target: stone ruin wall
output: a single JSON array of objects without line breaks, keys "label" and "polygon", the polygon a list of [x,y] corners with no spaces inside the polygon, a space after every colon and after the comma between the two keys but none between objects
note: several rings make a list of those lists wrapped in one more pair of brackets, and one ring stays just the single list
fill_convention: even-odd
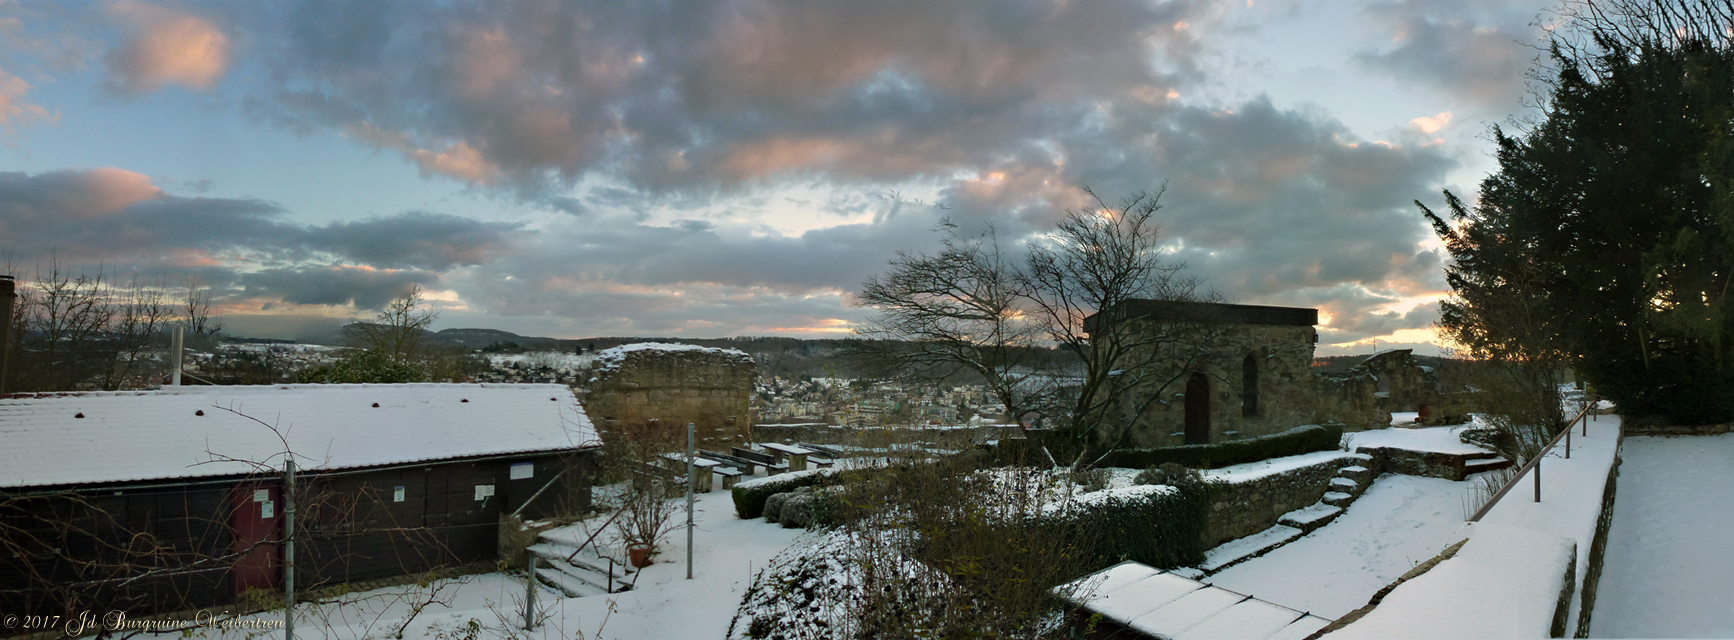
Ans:
[{"label": "stone ruin wall", "polygon": [[[1277,433],[1296,426],[1313,423],[1313,396],[1318,392],[1310,368],[1313,357],[1314,328],[1309,326],[1261,325],[1234,325],[1223,335],[1206,345],[1212,356],[1198,369],[1208,377],[1210,387],[1211,442],[1248,438]],[[1166,402],[1153,403],[1136,421],[1131,432],[1136,441],[1129,446],[1140,448],[1176,446],[1184,444],[1186,377],[1182,376],[1165,389],[1144,391],[1134,396],[1141,400],[1147,392],[1164,394]],[[1258,413],[1253,416],[1243,416],[1244,384],[1243,365],[1249,353],[1258,364]]]},{"label": "stone ruin wall", "polygon": [[[1269,435],[1306,424],[1342,423],[1346,432],[1388,427],[1392,411],[1416,411],[1425,404],[1439,414],[1458,411],[1460,403],[1440,395],[1433,373],[1415,363],[1411,350],[1403,349],[1378,353],[1343,374],[1323,375],[1311,371],[1316,333],[1314,327],[1238,324],[1206,346],[1212,356],[1198,368],[1210,381],[1211,443]],[[1163,390],[1145,390],[1133,396],[1138,403],[1150,393],[1160,393],[1167,402],[1156,402],[1134,420],[1129,448],[1153,448],[1184,445],[1186,377],[1182,376]],[[1259,364],[1257,416],[1243,416],[1244,381],[1242,366],[1249,352]]]},{"label": "stone ruin wall", "polygon": [[610,422],[634,422],[652,419],[683,431],[688,422],[694,423],[698,443],[702,448],[727,450],[731,446],[743,446],[750,441],[749,399],[756,375],[756,365],[750,356],[737,350],[707,349],[676,350],[640,349],[624,351],[615,366],[597,369],[584,402],[587,414],[604,430]]}]

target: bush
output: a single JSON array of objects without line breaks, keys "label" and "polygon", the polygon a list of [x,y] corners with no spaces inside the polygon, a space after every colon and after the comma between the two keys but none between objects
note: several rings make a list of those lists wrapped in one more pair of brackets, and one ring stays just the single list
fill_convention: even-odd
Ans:
[{"label": "bush", "polygon": [[1164,485],[1136,485],[1130,488],[1102,491],[1081,496],[1075,510],[1054,525],[1064,528],[1081,528],[1097,532],[1090,554],[1093,571],[1105,568],[1124,560],[1131,560],[1162,569],[1196,565],[1204,560],[1203,536],[1210,502],[1208,484],[1193,470],[1176,468],[1169,474]]},{"label": "bush", "polygon": [[1214,468],[1338,448],[1342,435],[1342,424],[1300,426],[1277,434],[1248,439],[1201,445],[1190,445],[1153,449],[1123,449],[1110,452],[1099,466],[1130,468],[1147,468],[1167,463],[1172,463],[1194,468]]},{"label": "bush", "polygon": [[835,482],[838,471],[832,468],[823,468],[804,471],[785,473],[738,483],[731,491],[738,517],[742,519],[757,518],[764,514],[766,500],[774,495],[791,491],[802,487]]},{"label": "bush", "polygon": [[765,499],[762,509],[763,517],[768,521],[779,521],[782,507],[789,497],[795,495],[794,492],[785,492],[772,495]]}]

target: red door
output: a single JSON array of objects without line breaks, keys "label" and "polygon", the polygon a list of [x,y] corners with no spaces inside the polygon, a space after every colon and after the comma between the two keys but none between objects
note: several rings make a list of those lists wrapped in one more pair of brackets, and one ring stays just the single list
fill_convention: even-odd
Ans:
[{"label": "red door", "polygon": [[233,495],[232,527],[234,532],[234,552],[247,552],[237,560],[232,569],[233,581],[237,596],[252,588],[277,589],[281,584],[278,540],[280,536],[283,506],[279,482],[241,484]]}]

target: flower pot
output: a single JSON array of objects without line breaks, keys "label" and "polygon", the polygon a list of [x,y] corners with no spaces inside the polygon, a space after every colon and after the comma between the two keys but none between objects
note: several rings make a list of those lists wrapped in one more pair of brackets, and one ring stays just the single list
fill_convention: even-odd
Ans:
[{"label": "flower pot", "polygon": [[642,568],[650,565],[650,556],[651,546],[647,544],[636,543],[627,546],[630,564],[635,568]]}]

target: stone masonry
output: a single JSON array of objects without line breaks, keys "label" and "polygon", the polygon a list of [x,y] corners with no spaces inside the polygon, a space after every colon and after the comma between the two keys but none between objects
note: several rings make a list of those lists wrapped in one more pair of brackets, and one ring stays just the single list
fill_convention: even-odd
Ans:
[{"label": "stone masonry", "polygon": [[1342,467],[1363,464],[1362,459],[1346,452],[1338,456],[1309,465],[1246,480],[1213,483],[1211,490],[1211,510],[1208,516],[1204,544],[1209,547],[1262,531],[1274,525],[1283,514],[1318,503],[1330,488],[1330,483]]},{"label": "stone masonry", "polygon": [[[1111,312],[1144,331],[1168,331],[1177,322],[1210,328],[1196,330],[1202,344],[1172,344],[1164,361],[1185,363],[1185,369],[1138,376],[1145,386],[1129,394],[1117,419],[1130,422],[1127,440],[1118,446],[1129,448],[1156,448],[1251,438],[1272,434],[1305,424],[1342,423],[1346,432],[1388,427],[1392,411],[1438,409],[1442,400],[1432,372],[1416,363],[1409,349],[1377,353],[1343,375],[1319,375],[1312,372],[1317,316],[1315,309],[1223,304],[1136,301]],[[1099,320],[1093,315],[1085,324],[1087,328]]]},{"label": "stone masonry", "polygon": [[634,343],[600,352],[593,366],[588,395],[584,398],[585,411],[606,430],[608,424],[654,419],[680,429],[693,422],[699,444],[707,448],[721,448],[748,443],[750,431],[749,400],[756,374],[756,365],[750,355],[737,350],[657,343]]}]

